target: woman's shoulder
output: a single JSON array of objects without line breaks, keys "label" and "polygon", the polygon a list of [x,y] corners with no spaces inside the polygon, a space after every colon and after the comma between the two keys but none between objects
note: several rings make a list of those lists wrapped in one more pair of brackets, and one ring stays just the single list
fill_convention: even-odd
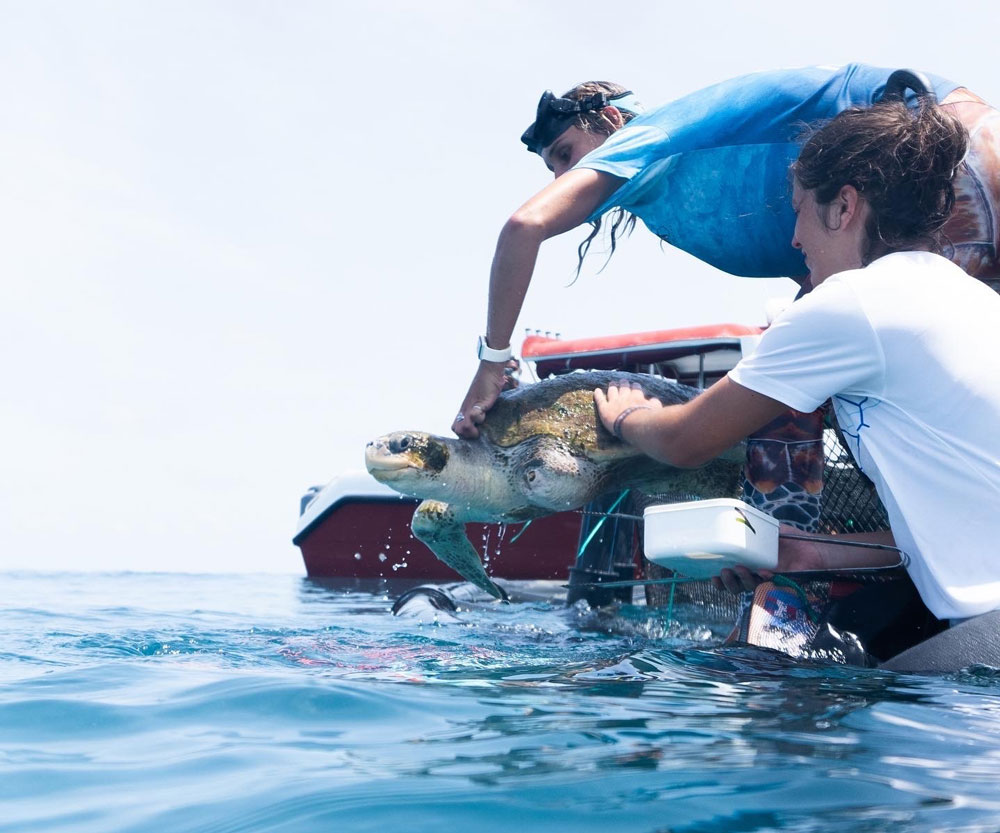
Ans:
[{"label": "woman's shoulder", "polygon": [[646,115],[641,123],[630,122],[614,133],[598,147],[591,151],[579,161],[575,167],[592,169],[625,179],[630,179],[641,172],[653,162],[663,157],[662,148],[669,141],[664,130],[657,124],[645,121]]},{"label": "woman's shoulder", "polygon": [[943,320],[957,311],[961,316],[972,310],[1000,319],[1000,297],[981,281],[969,275],[956,264],[941,255],[925,251],[894,252],[879,258],[864,268],[839,274],[826,282],[847,287],[871,320],[880,322],[916,319]]},{"label": "woman's shoulder", "polygon": [[781,312],[772,324],[772,328],[792,328],[801,336],[806,333],[816,333],[821,331],[848,332],[857,327],[867,328],[868,317],[861,297],[855,290],[848,271],[830,277]]},{"label": "woman's shoulder", "polygon": [[880,257],[864,268],[845,274],[847,281],[864,286],[866,282],[905,282],[913,285],[925,283],[932,284],[942,281],[959,282],[973,287],[982,283],[969,275],[957,264],[940,254],[928,251],[915,250],[889,253]]}]

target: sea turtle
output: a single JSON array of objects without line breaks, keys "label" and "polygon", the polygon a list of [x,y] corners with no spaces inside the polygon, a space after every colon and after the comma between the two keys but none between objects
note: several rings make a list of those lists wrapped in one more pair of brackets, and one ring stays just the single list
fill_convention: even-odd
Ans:
[{"label": "sea turtle", "polygon": [[598,420],[592,391],[613,381],[639,383],[647,394],[671,405],[689,401],[698,390],[654,376],[605,371],[566,374],[504,392],[487,415],[477,440],[446,438],[413,431],[392,432],[369,443],[365,453],[368,471],[378,480],[404,494],[423,498],[410,523],[414,535],[464,578],[500,599],[503,592],[489,579],[476,552],[463,531],[465,522],[524,522],[554,512],[575,509],[609,491],[637,487],[640,491],[702,497],[735,497],[745,453],[740,446],[698,469],[679,469],[652,460],[611,435]]}]

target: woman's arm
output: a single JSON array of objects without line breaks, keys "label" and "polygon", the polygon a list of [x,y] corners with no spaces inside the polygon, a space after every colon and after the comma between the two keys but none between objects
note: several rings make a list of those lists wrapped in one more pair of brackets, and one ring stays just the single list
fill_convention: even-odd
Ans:
[{"label": "woman's arm", "polygon": [[602,389],[595,390],[595,400],[602,423],[622,439],[654,459],[679,467],[695,467],[707,462],[729,449],[788,409],[788,405],[735,383],[726,376],[703,393],[682,405],[663,406],[657,399],[647,398],[639,386],[610,386],[606,395]]},{"label": "woman's arm", "polygon": [[[623,180],[605,173],[586,169],[573,169],[562,175],[518,209],[502,228],[491,269],[486,337],[488,346],[498,350],[508,346],[529,285],[540,245],[545,240],[578,226],[622,184]],[[480,364],[452,428],[460,437],[473,438],[478,437],[478,426],[504,386],[504,363],[484,361]]]},{"label": "woman's arm", "polygon": [[737,593],[753,590],[762,579],[770,579],[774,574],[814,570],[843,570],[858,568],[890,567],[899,564],[900,556],[896,550],[851,546],[851,542],[895,547],[895,542],[891,531],[846,534],[834,536],[812,536],[788,525],[782,525],[780,532],[784,536],[789,534],[802,537],[780,537],[778,564],[774,571],[763,570],[756,574],[741,566],[722,570],[720,576],[712,579],[716,586]]},{"label": "woman's arm", "polygon": [[[725,377],[704,392],[683,405],[663,406],[658,400],[647,398],[638,386],[610,386],[606,395],[600,388],[594,392],[599,416],[607,429],[650,456],[673,465],[694,466],[708,461],[734,445],[787,409],[786,404],[753,391]],[[899,562],[899,554],[892,550],[844,545],[850,542],[894,545],[892,532],[885,531],[834,536],[810,536],[805,540],[786,536],[780,540],[777,572],[788,572],[892,566]],[[768,578],[774,573],[766,570],[756,574],[742,566],[724,570],[713,582],[736,593],[753,589],[763,577]],[[801,535],[797,528],[782,526],[782,533]]]}]

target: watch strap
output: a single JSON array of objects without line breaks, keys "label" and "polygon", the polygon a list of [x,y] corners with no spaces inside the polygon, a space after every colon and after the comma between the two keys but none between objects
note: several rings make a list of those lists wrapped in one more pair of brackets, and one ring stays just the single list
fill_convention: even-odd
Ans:
[{"label": "watch strap", "polygon": [[499,350],[488,347],[485,336],[479,336],[477,355],[479,359],[492,362],[505,362],[509,360],[513,354],[511,346]]}]

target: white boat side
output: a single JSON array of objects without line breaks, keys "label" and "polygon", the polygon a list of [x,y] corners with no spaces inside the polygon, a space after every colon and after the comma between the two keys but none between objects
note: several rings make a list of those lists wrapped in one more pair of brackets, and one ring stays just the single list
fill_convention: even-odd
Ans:
[{"label": "white boat side", "polygon": [[348,471],[335,478],[322,487],[311,487],[302,498],[299,520],[293,540],[297,540],[329,511],[340,502],[348,499],[355,500],[373,499],[382,500],[391,499],[406,500],[404,496],[376,480],[365,471]]}]

